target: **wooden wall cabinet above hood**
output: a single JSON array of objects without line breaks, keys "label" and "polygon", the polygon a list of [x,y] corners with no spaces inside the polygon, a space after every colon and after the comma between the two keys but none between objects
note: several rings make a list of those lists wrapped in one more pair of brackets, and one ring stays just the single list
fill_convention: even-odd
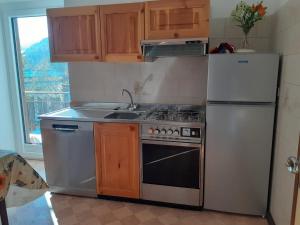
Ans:
[{"label": "wooden wall cabinet above hood", "polygon": [[209,14],[210,8],[209,0],[160,0],[160,1],[141,3],[122,4],[99,6],[79,7],[52,9],[47,10],[50,49],[52,62],[93,61],[118,62],[137,62],[144,61],[141,45],[142,41],[147,40],[170,39],[195,38],[208,38],[209,32]]}]

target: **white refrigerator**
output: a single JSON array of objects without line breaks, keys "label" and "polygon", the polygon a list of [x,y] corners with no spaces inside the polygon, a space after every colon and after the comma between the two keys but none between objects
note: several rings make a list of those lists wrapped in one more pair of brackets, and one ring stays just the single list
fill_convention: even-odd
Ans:
[{"label": "white refrigerator", "polygon": [[267,210],[269,187],[270,168],[272,151],[272,145],[278,81],[279,54],[253,54],[218,54],[209,56],[209,66],[206,121],[207,122],[206,139],[205,172],[204,208],[213,210],[236,213],[265,216]]}]

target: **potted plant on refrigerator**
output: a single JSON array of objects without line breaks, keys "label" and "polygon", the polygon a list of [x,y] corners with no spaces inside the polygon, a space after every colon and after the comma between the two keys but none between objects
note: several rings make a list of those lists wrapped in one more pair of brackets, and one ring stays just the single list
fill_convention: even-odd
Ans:
[{"label": "potted plant on refrigerator", "polygon": [[249,42],[248,37],[249,33],[256,23],[257,22],[263,19],[266,14],[266,9],[268,8],[264,6],[262,1],[256,4],[251,5],[245,2],[246,1],[241,1],[232,12],[231,16],[238,24],[237,26],[241,27],[244,34],[244,38],[242,44],[242,49],[238,49],[237,52],[256,52],[252,49],[249,49]]}]

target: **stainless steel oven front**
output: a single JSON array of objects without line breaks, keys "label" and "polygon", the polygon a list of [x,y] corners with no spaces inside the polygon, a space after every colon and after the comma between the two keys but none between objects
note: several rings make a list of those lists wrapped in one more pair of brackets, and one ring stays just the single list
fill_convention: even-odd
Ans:
[{"label": "stainless steel oven front", "polygon": [[141,143],[142,147],[141,162],[141,191],[142,199],[152,201],[199,207],[203,206],[203,186],[204,152],[203,144],[199,143],[188,143],[164,140],[142,140]]}]

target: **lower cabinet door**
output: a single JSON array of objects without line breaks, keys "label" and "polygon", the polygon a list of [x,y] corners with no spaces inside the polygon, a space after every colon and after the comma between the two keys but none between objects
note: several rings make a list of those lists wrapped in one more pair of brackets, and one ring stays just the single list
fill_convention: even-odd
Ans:
[{"label": "lower cabinet door", "polygon": [[121,197],[136,198],[140,198],[140,183],[139,152],[138,129],[138,124],[124,124],[108,123],[106,124],[96,123],[94,128],[96,155],[96,160],[97,192],[100,195],[104,195]]}]

